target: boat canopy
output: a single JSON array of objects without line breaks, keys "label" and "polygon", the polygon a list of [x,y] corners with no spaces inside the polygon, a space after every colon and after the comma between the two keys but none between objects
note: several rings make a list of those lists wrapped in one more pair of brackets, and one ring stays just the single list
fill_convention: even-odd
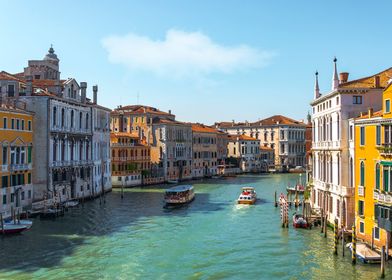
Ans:
[{"label": "boat canopy", "polygon": [[167,189],[166,188],[166,193],[173,193],[184,192],[189,191],[193,189],[193,186],[191,185],[178,185],[180,186],[175,186],[171,188]]},{"label": "boat canopy", "polygon": [[252,190],[253,192],[254,188],[255,187],[243,187],[242,189],[243,191],[250,190],[251,191]]}]

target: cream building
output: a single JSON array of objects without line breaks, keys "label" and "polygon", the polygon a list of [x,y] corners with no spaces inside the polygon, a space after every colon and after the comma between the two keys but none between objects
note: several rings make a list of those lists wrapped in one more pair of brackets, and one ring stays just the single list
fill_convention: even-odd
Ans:
[{"label": "cream building", "polygon": [[250,137],[245,135],[229,135],[228,140],[228,158],[234,158],[238,159],[238,163],[240,168],[243,172],[257,172],[261,171],[260,150],[260,141],[255,138]]}]

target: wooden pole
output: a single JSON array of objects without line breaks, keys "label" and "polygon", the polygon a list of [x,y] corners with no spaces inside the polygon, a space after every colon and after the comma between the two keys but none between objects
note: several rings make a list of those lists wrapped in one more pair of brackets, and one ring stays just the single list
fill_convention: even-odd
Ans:
[{"label": "wooden pole", "polygon": [[4,227],[3,215],[4,214],[0,213],[0,219],[1,225],[1,229],[3,236],[5,234]]},{"label": "wooden pole", "polygon": [[373,226],[372,231],[371,244],[371,248],[373,251],[374,247],[374,238],[375,230],[374,232],[375,228]]},{"label": "wooden pole", "polygon": [[355,265],[356,263],[356,230],[355,221],[352,228],[352,264]]},{"label": "wooden pole", "polygon": [[388,231],[386,231],[386,249],[385,260],[388,261],[389,255],[389,251],[390,247],[389,249],[390,236],[390,232]]},{"label": "wooden pole", "polygon": [[321,233],[323,233],[324,229],[324,211],[325,210],[321,209]]},{"label": "wooden pole", "polygon": [[324,220],[324,237],[327,238],[327,226],[328,220],[327,219],[327,215],[325,215]]},{"label": "wooden pole", "polygon": [[381,251],[381,278],[385,278],[385,246],[382,246]]},{"label": "wooden pole", "polygon": [[345,254],[345,238],[344,233],[344,229],[343,226],[341,230],[342,238],[342,255],[344,258]]},{"label": "wooden pole", "polygon": [[337,218],[335,218],[334,223],[334,254],[337,255],[338,253],[337,249],[338,245],[338,222]]},{"label": "wooden pole", "polygon": [[276,208],[278,206],[277,199],[277,191],[275,191],[274,196],[274,204]]}]

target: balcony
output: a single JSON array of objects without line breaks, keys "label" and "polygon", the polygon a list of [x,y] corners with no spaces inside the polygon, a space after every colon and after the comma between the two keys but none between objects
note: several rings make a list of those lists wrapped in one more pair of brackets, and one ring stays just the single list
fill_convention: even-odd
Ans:
[{"label": "balcony", "polygon": [[373,193],[373,198],[379,202],[384,203],[392,203],[392,196],[391,194],[387,194],[381,193],[380,192],[375,190]]},{"label": "balcony", "polygon": [[10,171],[12,172],[17,171],[30,170],[31,168],[31,164],[27,164],[28,163],[24,164],[11,164],[10,167]]},{"label": "balcony", "polygon": [[364,196],[365,190],[366,189],[362,186],[358,186],[358,195],[360,196]]},{"label": "balcony", "polygon": [[341,192],[342,196],[350,197],[354,196],[354,188],[352,187],[342,186],[341,188]]},{"label": "balcony", "polygon": [[381,155],[386,156],[392,156],[392,143],[384,143],[379,147],[376,148],[379,150],[379,151]]},{"label": "balcony", "polygon": [[91,165],[93,164],[92,160],[67,160],[69,161],[66,160],[62,161],[55,161],[50,164],[51,167],[64,167],[81,166]]}]

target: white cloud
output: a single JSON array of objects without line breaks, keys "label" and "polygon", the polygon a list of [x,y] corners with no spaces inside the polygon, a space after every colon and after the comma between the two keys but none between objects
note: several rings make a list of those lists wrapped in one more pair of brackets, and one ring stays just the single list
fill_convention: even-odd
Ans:
[{"label": "white cloud", "polygon": [[228,46],[220,45],[214,42],[207,36],[200,32],[187,32],[171,29],[167,31],[165,40],[154,40],[146,37],[131,33],[124,36],[111,36],[107,37],[102,40],[103,47],[108,51],[108,57],[110,62],[124,65],[133,70],[141,70],[150,71],[158,75],[179,77],[198,76],[213,73],[231,73],[235,71],[250,68],[255,68],[265,66],[275,54],[272,52],[255,49],[246,45],[232,46]]}]

